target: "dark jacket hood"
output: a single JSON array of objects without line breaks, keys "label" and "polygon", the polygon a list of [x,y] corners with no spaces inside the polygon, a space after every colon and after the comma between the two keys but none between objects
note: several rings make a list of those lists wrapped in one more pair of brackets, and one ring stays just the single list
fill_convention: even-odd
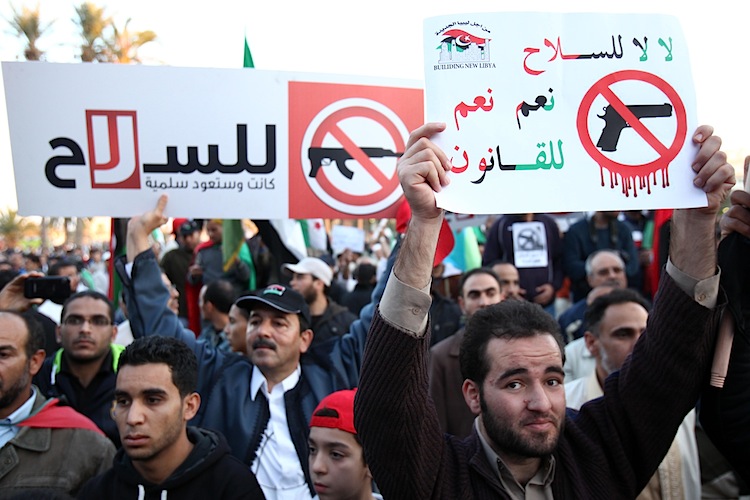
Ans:
[{"label": "dark jacket hood", "polygon": [[169,490],[191,480],[215,463],[223,456],[230,453],[230,449],[225,439],[222,435],[206,429],[189,426],[187,432],[189,440],[194,443],[194,447],[187,459],[161,484],[154,484],[144,480],[134,467],[131,460],[125,453],[123,447],[118,450],[113,463],[113,471],[120,480],[134,487],[142,486],[146,492]]}]

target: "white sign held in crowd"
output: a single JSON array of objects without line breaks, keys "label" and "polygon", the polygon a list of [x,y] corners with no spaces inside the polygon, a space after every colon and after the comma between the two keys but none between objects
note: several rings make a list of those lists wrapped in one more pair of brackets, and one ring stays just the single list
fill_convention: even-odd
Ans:
[{"label": "white sign held in crowd", "polygon": [[259,218],[263,219],[393,217],[402,195],[396,172],[396,161],[403,152],[408,133],[423,122],[423,92],[418,82],[369,78],[239,69],[182,68],[104,64],[2,63],[19,208],[22,215],[127,217],[151,209],[161,193],[169,194],[169,216],[208,218]]},{"label": "white sign held in crowd", "polygon": [[335,225],[332,227],[331,242],[331,247],[334,255],[338,255],[347,249],[359,253],[364,253],[365,243],[365,234],[363,230],[352,226]]},{"label": "white sign held in crowd", "polygon": [[676,17],[656,15],[626,15],[511,13],[488,13],[443,16],[427,19],[424,23],[426,120],[445,122],[448,129],[433,139],[452,159],[451,184],[438,195],[438,205],[453,212],[476,214],[674,208],[706,206],[706,195],[692,185],[693,173],[690,166],[697,150],[691,139],[696,126],[695,99],[686,43]]}]

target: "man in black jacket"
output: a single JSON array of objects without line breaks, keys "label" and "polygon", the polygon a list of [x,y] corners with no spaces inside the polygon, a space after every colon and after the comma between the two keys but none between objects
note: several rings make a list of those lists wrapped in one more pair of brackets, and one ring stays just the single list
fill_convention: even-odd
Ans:
[{"label": "man in black jacket", "polygon": [[200,397],[196,391],[198,373],[196,356],[183,342],[172,338],[155,336],[137,339],[121,355],[112,416],[117,425],[122,442],[111,469],[91,480],[79,494],[79,498],[133,498],[136,493],[142,498],[194,498],[197,493],[210,494],[216,498],[263,499],[263,494],[253,473],[239,460],[231,455],[228,444],[221,434],[195,427],[187,428],[187,422],[194,417],[200,406]]},{"label": "man in black jacket", "polygon": [[347,332],[351,324],[357,317],[345,307],[333,301],[327,293],[332,281],[333,273],[330,267],[323,260],[313,257],[305,257],[296,264],[283,264],[284,270],[292,275],[290,284],[292,288],[303,296],[308,305],[312,319],[311,329],[314,331],[313,346],[320,344],[332,338],[341,336]]},{"label": "man in black jacket", "polygon": [[62,397],[75,409],[89,418],[119,447],[120,442],[116,427],[109,414],[115,382],[118,358],[124,347],[112,343],[117,335],[117,327],[114,323],[114,309],[107,297],[99,292],[88,290],[76,294],[67,299],[62,309],[61,323],[57,328],[57,337],[62,347],[53,354],[49,354],[40,370],[34,378],[34,383],[46,397]]}]

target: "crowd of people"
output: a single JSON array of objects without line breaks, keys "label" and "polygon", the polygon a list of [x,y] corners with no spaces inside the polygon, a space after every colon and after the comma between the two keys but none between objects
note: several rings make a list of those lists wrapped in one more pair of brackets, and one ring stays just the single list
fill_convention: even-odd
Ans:
[{"label": "crowd of people", "polygon": [[[743,452],[748,438],[747,342],[750,193],[734,190],[730,209],[719,219],[719,208],[734,184],[734,172],[709,126],[696,130],[695,184],[708,194],[707,208],[676,210],[659,219],[649,212],[593,212],[564,228],[554,214],[497,215],[488,221],[476,250],[482,265],[460,270],[441,240],[445,214],[435,206],[434,193],[448,183],[449,159],[430,139],[442,125],[428,123],[413,132],[397,168],[408,208],[390,239],[379,233],[362,252],[320,253],[296,259],[267,221],[257,221],[258,233],[246,242],[246,258],[225,259],[222,220],[167,219],[167,196],[161,196],[153,210],[129,218],[122,256],[92,248],[86,258],[76,252],[42,257],[8,250],[0,263],[0,464],[0,497],[22,498],[188,498],[346,499],[511,498],[729,498],[747,494],[750,474]],[[46,301],[24,292],[27,280],[48,275],[68,278],[68,298]],[[166,226],[174,240],[164,249],[151,236]],[[712,362],[723,354],[726,366],[709,385]]]}]

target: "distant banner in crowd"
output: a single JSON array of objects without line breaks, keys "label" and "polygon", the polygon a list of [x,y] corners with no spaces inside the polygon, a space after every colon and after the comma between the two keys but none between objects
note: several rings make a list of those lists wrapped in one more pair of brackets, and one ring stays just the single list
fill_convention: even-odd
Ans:
[{"label": "distant banner in crowd", "polygon": [[446,122],[448,128],[434,139],[452,159],[451,184],[438,195],[438,205],[456,213],[479,214],[609,210],[705,206],[706,195],[692,185],[693,173],[690,167],[697,149],[690,140],[697,125],[695,99],[686,43],[677,19],[671,16],[526,13],[487,13],[443,16],[427,19],[424,26],[426,120]]},{"label": "distant banner in crowd", "polygon": [[423,123],[423,93],[420,82],[361,77],[235,69],[184,68],[101,64],[2,63],[19,211],[22,215],[128,217],[152,208],[160,194],[169,194],[168,216],[205,218],[254,218],[263,219],[393,217],[401,194],[395,162],[404,151],[409,132]]}]

